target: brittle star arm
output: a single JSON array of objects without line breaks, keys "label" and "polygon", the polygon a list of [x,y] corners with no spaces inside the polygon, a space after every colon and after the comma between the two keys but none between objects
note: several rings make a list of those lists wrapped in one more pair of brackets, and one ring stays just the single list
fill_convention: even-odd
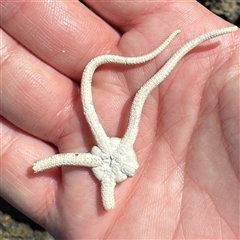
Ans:
[{"label": "brittle star arm", "polygon": [[184,45],[174,54],[172,56],[157,73],[146,82],[140,89],[136,94],[132,104],[130,112],[129,119],[126,131],[119,145],[118,150],[120,152],[128,151],[127,150],[132,148],[137,136],[142,109],[146,99],[154,88],[156,88],[170,73],[173,69],[178,63],[187,53],[200,44],[212,38],[229,33],[230,33],[238,29],[237,25],[232,27],[230,27],[212,31],[204,34],[195,38],[195,39],[191,40]]},{"label": "brittle star arm", "polygon": [[33,168],[34,172],[38,172],[43,171],[50,168],[66,165],[79,166],[92,167],[90,168],[101,166],[102,164],[102,159],[98,156],[93,155],[90,153],[64,153],[60,154],[57,154],[50,157],[45,158],[33,163]]},{"label": "brittle star arm", "polygon": [[94,72],[98,66],[108,63],[127,65],[133,65],[143,63],[149,61],[154,58],[163,51],[180,31],[181,30],[175,30],[161,45],[151,52],[145,55],[137,57],[125,57],[114,55],[102,55],[95,58],[90,61],[84,69],[82,78],[81,83],[81,94],[82,98],[83,110],[84,114],[89,125],[98,147],[105,153],[109,152],[110,147],[109,138],[105,132],[99,120],[93,104],[91,88],[91,85]]}]

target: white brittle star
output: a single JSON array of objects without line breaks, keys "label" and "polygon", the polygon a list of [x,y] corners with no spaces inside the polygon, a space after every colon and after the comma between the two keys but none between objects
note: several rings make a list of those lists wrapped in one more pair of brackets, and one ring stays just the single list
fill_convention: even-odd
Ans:
[{"label": "white brittle star", "polygon": [[142,109],[146,99],[153,89],[161,83],[165,79],[175,66],[188,52],[201,43],[217,36],[235,31],[239,28],[235,26],[209,32],[198,37],[190,41],[180,48],[164,65],[161,69],[142,86],[135,96],[131,107],[128,125],[125,133],[122,138],[109,138],[105,132],[99,120],[94,107],[92,99],[91,86],[92,79],[94,72],[98,66],[107,63],[121,64],[130,65],[143,63],[156,57],[173,39],[180,31],[176,30],[157,48],[153,51],[145,55],[138,57],[125,57],[113,55],[105,55],[99,56],[91,60],[87,65],[84,70],[81,82],[81,94],[84,114],[97,144],[92,148],[91,153],[69,153],[57,154],[38,161],[33,164],[33,168],[34,172],[39,172],[49,168],[67,165],[91,167],[93,173],[101,184],[101,192],[103,207],[106,211],[115,207],[114,190],[116,183],[123,182],[129,177],[133,176],[138,167],[137,158],[133,146],[137,136]]}]

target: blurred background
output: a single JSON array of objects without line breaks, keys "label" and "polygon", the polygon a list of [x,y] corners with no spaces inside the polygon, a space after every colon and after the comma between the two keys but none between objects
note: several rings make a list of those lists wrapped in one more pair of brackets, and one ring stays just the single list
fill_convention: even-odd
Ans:
[{"label": "blurred background", "polygon": [[[16,240],[20,239],[27,240],[53,240],[50,234],[46,232],[43,228],[38,225],[13,207],[2,198],[0,196],[0,240]],[[211,1],[203,0],[197,1],[202,4],[215,14],[232,23],[240,27],[240,0],[209,0]]]}]

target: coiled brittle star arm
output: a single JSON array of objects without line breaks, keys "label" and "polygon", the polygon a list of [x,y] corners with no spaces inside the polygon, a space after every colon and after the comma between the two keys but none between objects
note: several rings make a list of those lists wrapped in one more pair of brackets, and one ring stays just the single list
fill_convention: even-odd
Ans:
[{"label": "coiled brittle star arm", "polygon": [[174,32],[165,40],[163,44],[148,54],[138,57],[124,57],[112,55],[102,55],[91,60],[84,70],[81,85],[81,92],[84,114],[96,141],[97,145],[92,148],[91,153],[72,153],[58,154],[38,161],[33,164],[33,170],[37,172],[54,167],[67,165],[91,167],[92,171],[95,176],[101,183],[101,189],[102,201],[104,209],[108,210],[115,207],[114,190],[116,183],[125,181],[129,177],[133,176],[138,166],[136,155],[133,146],[137,136],[142,109],[146,99],[153,89],[157,87],[168,75],[180,60],[192,49],[203,42],[215,37],[232,32],[239,29],[235,26],[217,30],[202,35],[188,42],[175,53],[156,74],[147,81],[140,89],[137,93],[134,99],[131,107],[128,125],[125,133],[122,139],[118,138],[109,138],[106,134],[99,120],[93,105],[91,90],[91,85],[93,74],[97,67],[106,63],[127,64],[136,64],[143,63],[152,59],[158,55],[171,41],[180,31],[178,30]]},{"label": "coiled brittle star arm", "polygon": [[94,72],[99,66],[108,63],[118,64],[125,65],[134,65],[143,63],[151,60],[161,53],[169,44],[180,31],[181,30],[175,30],[161,45],[151,52],[145,55],[137,57],[125,57],[114,55],[102,55],[95,58],[90,61],[86,66],[84,70],[81,82],[81,92],[83,108],[84,114],[89,125],[93,135],[96,141],[97,146],[104,152],[109,152],[110,147],[109,143],[109,139],[104,130],[99,120],[93,104],[92,94],[91,89],[92,80]]},{"label": "coiled brittle star arm", "polygon": [[146,100],[146,99],[153,89],[157,87],[169,74],[177,64],[187,53],[200,44],[212,38],[235,31],[239,28],[235,26],[212,31],[202,35],[188,42],[184,45],[174,54],[172,56],[157,73],[148,80],[140,89],[136,94],[131,107],[128,125],[127,124],[127,129],[119,145],[119,151],[122,152],[132,148],[137,136],[140,119],[141,114],[143,106]]}]

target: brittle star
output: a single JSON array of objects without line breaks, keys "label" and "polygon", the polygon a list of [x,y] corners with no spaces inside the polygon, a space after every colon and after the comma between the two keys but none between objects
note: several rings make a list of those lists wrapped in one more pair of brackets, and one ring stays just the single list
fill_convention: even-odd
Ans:
[{"label": "brittle star", "polygon": [[81,94],[84,114],[97,144],[92,148],[90,153],[69,153],[57,154],[38,161],[33,164],[33,168],[34,172],[39,172],[50,168],[68,165],[90,167],[94,175],[101,182],[101,194],[103,207],[106,211],[115,207],[114,191],[116,183],[125,181],[128,177],[132,177],[139,166],[133,146],[137,136],[142,109],[146,99],[153,89],[157,87],[169,74],[180,60],[193,48],[207,40],[218,36],[236,31],[239,28],[235,26],[212,31],[204,34],[190,41],[184,45],[175,53],[169,59],[160,70],[145,83],[135,95],[130,111],[128,125],[125,133],[122,138],[113,137],[111,138],[107,136],[97,116],[93,103],[91,89],[92,78],[96,68],[103,64],[108,63],[131,65],[143,63],[149,61],[154,58],[166,47],[181,30],[176,30],[157,48],[151,52],[145,55],[137,57],[125,57],[113,55],[101,55],[91,60],[87,65],[84,70],[81,82]]}]

